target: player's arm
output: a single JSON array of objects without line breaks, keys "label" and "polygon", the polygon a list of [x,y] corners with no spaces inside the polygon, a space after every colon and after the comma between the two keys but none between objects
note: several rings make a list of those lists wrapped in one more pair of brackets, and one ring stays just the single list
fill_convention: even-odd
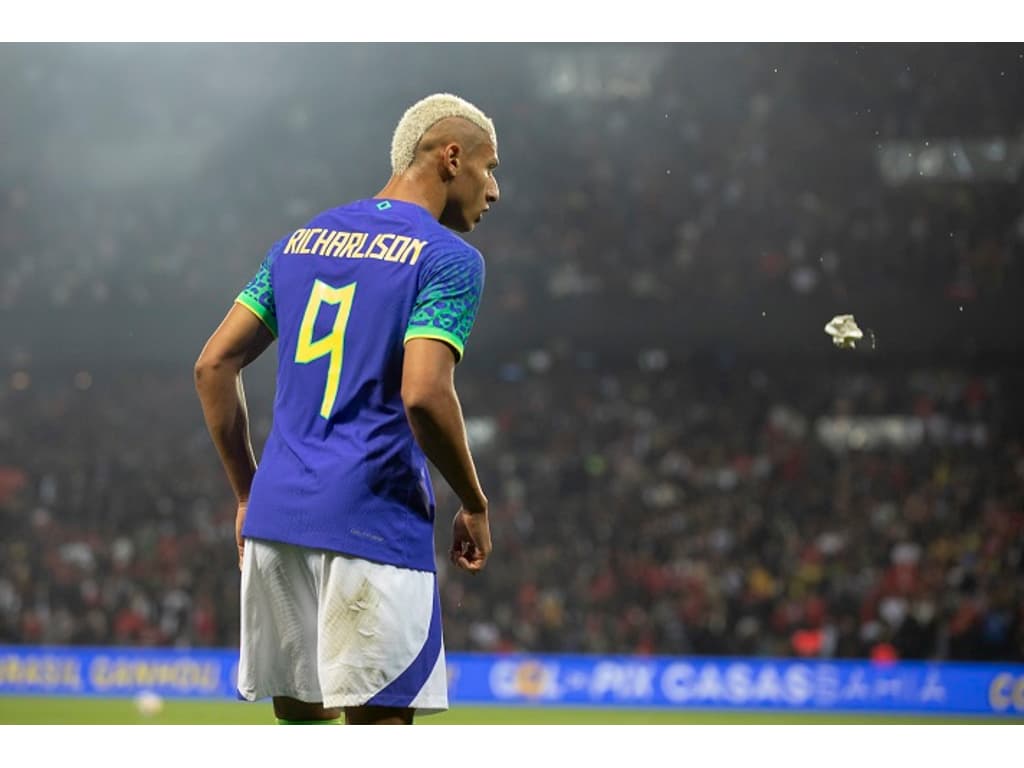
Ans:
[{"label": "player's arm", "polygon": [[251,442],[247,409],[241,374],[241,370],[260,355],[275,338],[270,330],[251,310],[239,303],[235,303],[205,345],[194,367],[195,383],[206,424],[238,502],[238,512],[236,516],[236,540],[239,550],[239,564],[242,556],[241,529],[256,468],[256,461]]},{"label": "player's arm", "polygon": [[250,438],[248,417],[240,370],[260,355],[274,339],[272,333],[251,311],[236,303],[231,308],[222,322],[206,343],[194,367],[195,384],[201,403],[205,421],[238,501],[247,501],[256,464]]},{"label": "player's arm", "polygon": [[484,264],[479,252],[461,252],[438,255],[425,269],[406,333],[401,395],[412,431],[423,452],[437,468],[463,504],[453,521],[453,541],[450,556],[453,563],[472,572],[480,571],[492,550],[487,514],[488,506],[470,452],[461,408],[454,385],[454,367],[461,358],[478,309],[484,282]]},{"label": "player's arm", "polygon": [[488,502],[479,481],[469,447],[462,410],[454,385],[455,351],[448,343],[432,338],[409,338],[405,346],[401,395],[410,426],[417,441],[427,458],[434,464],[460,500],[462,507],[456,515],[451,556],[453,563],[467,570],[479,571],[492,550],[488,520]]}]

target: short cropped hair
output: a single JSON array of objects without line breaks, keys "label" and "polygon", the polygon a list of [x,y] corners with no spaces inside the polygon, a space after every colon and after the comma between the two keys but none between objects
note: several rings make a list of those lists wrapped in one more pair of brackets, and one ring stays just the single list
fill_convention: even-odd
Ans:
[{"label": "short cropped hair", "polygon": [[497,145],[495,129],[492,120],[473,104],[455,95],[448,93],[437,93],[424,98],[407,109],[394,131],[391,148],[391,159],[393,174],[400,174],[409,168],[413,162],[416,148],[427,131],[441,120],[452,117],[462,118],[472,123],[484,131],[495,146]]}]

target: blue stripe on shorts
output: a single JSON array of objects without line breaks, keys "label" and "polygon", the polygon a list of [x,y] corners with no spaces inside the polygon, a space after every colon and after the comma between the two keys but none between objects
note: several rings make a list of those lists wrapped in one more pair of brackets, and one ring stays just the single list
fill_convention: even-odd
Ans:
[{"label": "blue stripe on shorts", "polygon": [[441,616],[439,593],[435,574],[434,581],[434,597],[432,614],[427,637],[421,651],[406,669],[394,680],[370,699],[365,705],[369,706],[409,707],[429,678],[439,657],[442,641]]}]

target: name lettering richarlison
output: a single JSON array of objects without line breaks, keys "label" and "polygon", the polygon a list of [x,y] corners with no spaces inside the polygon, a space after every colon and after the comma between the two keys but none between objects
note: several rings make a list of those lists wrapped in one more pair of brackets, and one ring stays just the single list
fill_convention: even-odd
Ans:
[{"label": "name lettering richarlison", "polygon": [[317,228],[300,228],[293,233],[283,251],[284,254],[306,254],[324,256],[335,258],[363,258],[376,259],[388,262],[415,265],[428,241],[390,233],[379,233],[370,240],[367,232],[349,232]]}]

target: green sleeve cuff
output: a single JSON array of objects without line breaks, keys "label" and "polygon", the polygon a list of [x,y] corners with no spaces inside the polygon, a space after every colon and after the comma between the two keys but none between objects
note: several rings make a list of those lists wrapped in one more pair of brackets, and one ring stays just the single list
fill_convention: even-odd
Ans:
[{"label": "green sleeve cuff", "polygon": [[278,336],[278,331],[276,318],[270,313],[257,301],[244,292],[237,297],[235,301],[248,309],[268,328],[275,338]]},{"label": "green sleeve cuff", "polygon": [[410,328],[405,335],[404,342],[408,342],[411,338],[428,338],[442,341],[452,346],[456,354],[456,362],[460,361],[463,355],[464,350],[464,346],[461,340],[455,335],[441,329],[425,326]]}]

